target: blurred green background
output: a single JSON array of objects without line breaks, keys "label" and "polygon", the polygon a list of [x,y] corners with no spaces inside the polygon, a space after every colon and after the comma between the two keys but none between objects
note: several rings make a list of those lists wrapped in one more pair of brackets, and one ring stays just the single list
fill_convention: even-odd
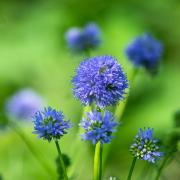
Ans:
[{"label": "blurred green background", "polygon": [[[96,22],[100,27],[102,32],[103,42],[101,46],[98,50],[93,51],[91,55],[98,55],[109,54],[117,57],[129,77],[132,66],[125,57],[124,53],[124,49],[130,40],[141,33],[150,32],[164,43],[165,52],[162,61],[160,71],[156,76],[152,77],[142,69],[138,74],[130,89],[130,95],[127,107],[122,119],[123,123],[111,145],[111,150],[106,163],[104,173],[103,179],[109,179],[110,176],[118,177],[122,180],[126,178],[132,158],[129,152],[129,146],[139,127],[154,127],[156,136],[163,137],[165,133],[171,129],[173,125],[173,115],[176,110],[180,109],[180,38],[180,2],[177,0],[156,0],[146,1],[124,0],[120,1],[116,0],[46,0],[0,0],[0,108],[3,109],[6,98],[16,91],[24,87],[31,87],[41,94],[47,103],[52,106],[63,110],[64,114],[74,122],[74,127],[67,136],[62,139],[62,151],[67,153],[70,157],[72,162],[69,173],[75,168],[75,179],[82,180],[90,180],[92,176],[92,170],[93,156],[90,151],[92,148],[85,142],[81,142],[80,137],[77,138],[77,125],[81,117],[82,108],[79,102],[73,98],[71,87],[71,79],[79,62],[84,59],[84,55],[75,55],[70,54],[64,39],[64,34],[69,27],[74,26],[82,26],[90,22]],[[35,135],[32,134],[33,126],[31,122],[18,122],[35,147],[40,155],[46,160],[53,169],[54,176],[52,179],[47,172],[41,167],[22,141],[14,132],[9,129],[0,131],[0,172],[5,180],[15,180],[56,179],[56,168],[55,164],[56,152],[55,145],[41,140],[37,140]],[[178,180],[180,176],[178,161],[173,161],[165,170],[163,174],[163,179],[169,179]],[[135,170],[134,179],[139,180],[142,171],[146,163],[139,161]],[[150,174],[155,173],[151,167]],[[75,145],[78,140],[79,146]],[[180,159],[178,155],[176,159]]]}]

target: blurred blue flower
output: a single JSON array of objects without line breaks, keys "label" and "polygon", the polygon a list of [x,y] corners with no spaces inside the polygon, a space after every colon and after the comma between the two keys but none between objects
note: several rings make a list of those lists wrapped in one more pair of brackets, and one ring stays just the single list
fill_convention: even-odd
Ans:
[{"label": "blurred blue flower", "polygon": [[44,111],[40,112],[41,111],[36,112],[34,118],[33,123],[34,121],[34,127],[35,131],[32,133],[37,134],[38,134],[38,138],[42,138],[49,141],[49,142],[53,139],[58,140],[56,139],[60,139],[63,135],[67,133],[67,128],[68,130],[71,126],[71,125],[70,121],[66,121],[65,122],[63,113],[60,111],[55,111],[57,110],[50,108],[52,107],[47,107],[49,108],[45,108]]},{"label": "blurred blue flower", "polygon": [[153,129],[147,128],[149,129],[143,129],[145,130],[140,129],[134,140],[133,144],[130,146],[130,150],[133,156],[138,158],[139,159],[147,161],[153,163],[155,163],[156,159],[161,157],[164,154],[161,152],[159,152],[159,146],[157,144],[158,140],[153,138]]},{"label": "blurred blue flower", "polygon": [[88,51],[89,50],[95,48],[99,46],[101,42],[101,38],[100,37],[101,35],[99,27],[94,23],[89,23],[83,28],[85,29],[80,29],[75,27],[70,29],[66,32],[65,37],[67,43],[70,49],[76,52]]},{"label": "blurred blue flower", "polygon": [[18,119],[31,119],[35,112],[41,109],[43,102],[42,98],[34,91],[31,89],[27,88],[22,90],[21,90],[17,92],[11,97],[6,101],[5,108],[6,112],[8,116],[14,117]]},{"label": "blurred blue flower", "polygon": [[116,131],[115,129],[118,124],[115,120],[114,116],[109,111],[105,111],[103,115],[99,112],[94,110],[94,111],[87,113],[87,118],[83,118],[80,124],[80,125],[85,131],[84,135],[83,133],[82,135],[82,139],[90,141],[92,141],[93,144],[95,144],[99,141],[102,143],[100,144],[109,143],[110,143],[111,139],[113,138],[112,133]]},{"label": "blurred blue flower", "polygon": [[149,34],[145,34],[143,35],[138,37],[133,40],[128,46],[126,50],[126,54],[128,58],[132,61],[134,65],[138,67],[141,66],[145,67],[147,70],[151,70],[158,67],[157,66],[158,64],[163,52],[163,47],[161,43]]},{"label": "blurred blue flower", "polygon": [[79,51],[84,49],[83,48],[84,46],[82,42],[81,31],[79,28],[74,28],[76,27],[72,28],[69,30],[68,31],[65,35],[66,40],[69,47],[71,49],[75,51]]},{"label": "blurred blue flower", "polygon": [[72,80],[73,86],[73,92],[76,98],[80,100],[84,105],[89,105],[93,103],[94,103],[99,107],[103,107],[116,104],[119,100],[123,100],[124,98],[126,88],[128,88],[128,81],[125,74],[122,69],[120,64],[118,64],[117,60],[111,56],[105,55],[107,56],[99,56],[87,59],[81,63],[77,70],[75,77]]}]

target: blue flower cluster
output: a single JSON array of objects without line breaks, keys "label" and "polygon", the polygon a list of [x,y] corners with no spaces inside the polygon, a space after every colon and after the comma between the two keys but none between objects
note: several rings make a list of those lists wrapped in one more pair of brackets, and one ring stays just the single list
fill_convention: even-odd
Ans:
[{"label": "blue flower cluster", "polygon": [[100,144],[109,143],[110,143],[111,139],[113,138],[112,133],[115,132],[115,129],[118,124],[115,120],[114,116],[109,111],[105,111],[103,115],[101,114],[103,113],[94,110],[94,111],[87,113],[87,118],[83,118],[80,124],[80,125],[85,131],[84,135],[83,133],[82,135],[82,139],[90,141],[92,141],[93,144],[95,144],[99,141],[102,143]]},{"label": "blue flower cluster", "polygon": [[65,122],[63,113],[60,111],[55,111],[57,110],[50,108],[52,107],[47,107],[49,108],[45,108],[43,112],[37,111],[34,117],[34,127],[35,131],[34,132],[36,135],[37,133],[39,138],[42,138],[49,141],[49,142],[53,139],[58,140],[56,139],[60,139],[63,135],[67,133],[67,128],[68,130],[71,126],[71,125],[70,121],[66,121]]},{"label": "blue flower cluster", "polygon": [[13,96],[8,99],[5,105],[6,113],[7,111],[8,116],[10,116],[14,117],[18,119],[31,119],[35,112],[41,109],[43,102],[42,98],[34,91],[31,89],[27,88],[22,90],[21,90],[14,94]]},{"label": "blue flower cluster", "polygon": [[159,146],[157,144],[158,140],[153,138],[153,129],[147,128],[149,129],[143,129],[145,130],[140,129],[134,140],[133,144],[130,146],[130,150],[133,156],[138,158],[139,159],[147,161],[153,163],[155,163],[156,159],[164,155],[163,154],[162,152],[159,152]]},{"label": "blue flower cluster", "polygon": [[108,56],[99,56],[91,58],[88,59],[82,62],[77,70],[75,77],[72,80],[73,86],[73,92],[76,98],[80,100],[84,105],[90,105],[94,102],[98,107],[102,108],[111,105],[115,105],[119,100],[123,100],[126,93],[125,91],[128,86],[128,81],[126,76],[122,69],[121,65],[119,64],[118,63],[116,59],[111,56],[106,55]]},{"label": "blue flower cluster", "polygon": [[95,48],[99,46],[101,42],[101,40],[100,35],[101,35],[99,27],[94,23],[89,23],[89,24],[85,26],[82,30],[78,28],[72,28],[66,33],[65,38],[70,49],[76,52],[80,52]]},{"label": "blue flower cluster", "polygon": [[126,50],[126,54],[128,58],[132,61],[134,65],[138,67],[140,66],[144,67],[148,70],[150,70],[157,67],[158,64],[163,52],[163,48],[161,43],[150,35],[151,34],[145,34],[143,35],[138,37],[131,42],[128,46]]}]

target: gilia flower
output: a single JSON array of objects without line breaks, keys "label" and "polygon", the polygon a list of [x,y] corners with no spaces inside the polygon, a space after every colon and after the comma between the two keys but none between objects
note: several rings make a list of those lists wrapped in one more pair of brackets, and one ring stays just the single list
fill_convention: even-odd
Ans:
[{"label": "gilia flower", "polygon": [[163,48],[161,43],[150,35],[151,34],[145,34],[143,35],[138,37],[131,42],[128,46],[126,50],[126,54],[127,56],[134,65],[138,67],[140,66],[144,67],[148,70],[151,70],[157,67],[158,64],[163,52]]},{"label": "gilia flower", "polygon": [[6,105],[5,103],[5,108],[8,115],[14,117],[18,119],[31,119],[35,112],[41,109],[43,103],[42,99],[36,92],[31,89],[28,89],[28,88],[19,91],[7,100]]},{"label": "gilia flower", "polygon": [[125,91],[128,86],[128,81],[125,74],[122,69],[120,64],[118,64],[117,60],[111,56],[99,56],[91,58],[90,58],[82,62],[78,68],[75,76],[72,80],[73,86],[73,92],[76,98],[80,100],[84,105],[89,105],[93,103],[94,103],[99,107],[103,107],[111,105],[115,105],[119,100],[123,100],[124,99]]},{"label": "gilia flower", "polygon": [[83,28],[85,29],[80,29],[75,27],[68,30],[66,34],[65,33],[65,38],[70,49],[76,52],[80,52],[85,51],[98,47],[101,41],[100,35],[101,35],[99,28],[95,23],[89,23]]},{"label": "gilia flower", "polygon": [[87,118],[83,118],[80,124],[80,125],[85,131],[84,135],[83,133],[82,135],[82,139],[90,141],[92,141],[93,144],[95,144],[99,141],[102,143],[100,144],[109,143],[110,143],[111,139],[113,138],[112,133],[116,131],[115,129],[118,124],[115,120],[114,116],[109,111],[105,111],[104,114],[101,114],[101,112],[93,111],[89,113],[87,113]]},{"label": "gilia flower", "polygon": [[60,111],[55,111],[57,110],[50,108],[52,107],[47,107],[49,108],[45,108],[43,112],[38,111],[38,112],[35,113],[34,120],[34,127],[35,131],[32,133],[38,134],[38,138],[42,138],[49,141],[49,142],[53,139],[58,140],[56,139],[60,139],[63,135],[67,133],[67,131],[71,126],[70,121],[66,121],[65,122],[63,113]]},{"label": "gilia flower", "polygon": [[130,146],[130,150],[133,156],[139,159],[147,161],[153,163],[155,163],[156,159],[162,156],[164,154],[161,152],[159,152],[159,146],[157,144],[158,140],[153,138],[153,129],[147,128],[149,129],[143,129],[145,130],[140,129],[134,140],[133,144]]}]

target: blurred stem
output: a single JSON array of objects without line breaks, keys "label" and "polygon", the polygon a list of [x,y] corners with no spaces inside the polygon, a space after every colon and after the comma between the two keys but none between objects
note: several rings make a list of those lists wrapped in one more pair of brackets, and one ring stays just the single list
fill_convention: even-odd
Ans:
[{"label": "blurred stem", "polygon": [[[116,116],[119,121],[120,121],[122,117],[126,106],[128,101],[128,97],[124,100],[125,101],[121,103],[116,107],[115,112],[115,118]],[[135,78],[138,72],[138,69],[137,68],[133,68],[131,73],[130,76],[129,81],[132,85],[133,83]],[[129,95],[129,92],[128,93]]]},{"label": "blurred stem", "polygon": [[[71,175],[75,172],[80,159],[81,159],[82,155],[85,152],[83,151],[87,151],[90,149],[85,149],[88,147],[84,147],[84,146],[80,141],[80,135],[83,131],[84,130],[79,127],[77,130],[77,134],[75,138],[73,149],[74,149],[73,152],[72,157],[74,157],[74,160],[72,165],[69,170],[69,174]],[[90,106],[87,106],[83,107],[81,118],[82,119],[85,115],[86,117],[86,113],[91,111],[92,107]]]},{"label": "blurred stem", "polygon": [[138,179],[144,180],[146,177],[149,171],[150,167],[148,163],[146,163]]},{"label": "blurred stem", "polygon": [[132,175],[136,162],[137,158],[135,157],[134,157],[132,162],[128,176],[127,180],[131,180]]},{"label": "blurred stem", "polygon": [[58,152],[59,158],[60,162],[59,160],[60,164],[61,169],[62,167],[63,175],[63,180],[68,180],[67,172],[66,169],[63,159],[59,144],[57,140],[55,140],[56,147]]},{"label": "blurred stem", "polygon": [[176,164],[177,162],[180,166],[180,159],[177,157],[180,157],[180,156],[178,156],[175,158]]},{"label": "blurred stem", "polygon": [[[154,163],[152,168],[155,168],[151,170],[156,170],[154,171],[158,173],[159,169],[159,166],[155,164]],[[161,173],[161,178],[164,180],[168,179],[162,174]],[[151,179],[153,179],[151,175],[150,178]],[[151,174],[153,174],[152,172]],[[167,166],[167,163],[166,164]]]},{"label": "blurred stem", "polygon": [[87,49],[84,51],[86,58],[90,58],[91,54],[90,50],[88,49]]},{"label": "blurred stem", "polygon": [[99,140],[96,144],[95,148],[94,161],[94,175],[93,180],[101,180],[102,178],[102,146]]},{"label": "blurred stem", "polygon": [[18,134],[18,135],[28,148],[29,150],[39,163],[44,169],[44,170],[52,175],[54,174],[52,170],[46,162],[42,157],[43,156],[39,156],[39,155],[31,143],[28,138],[22,130],[17,124],[17,123],[14,122],[9,120],[8,122],[8,126],[17,134]]},{"label": "blurred stem", "polygon": [[[116,119],[120,121],[122,117],[127,104],[128,98],[128,97],[123,101],[125,102],[120,103],[117,107],[116,105],[115,113],[115,117],[118,118]],[[138,73],[138,70],[140,69],[136,68],[133,67],[129,76],[129,81],[132,85],[133,83],[135,78]],[[104,162],[102,163],[106,163],[107,160],[109,155],[110,147],[113,147],[111,146],[110,145],[104,153]],[[129,95],[129,92],[128,93]]]},{"label": "blurred stem", "polygon": [[158,180],[160,178],[162,171],[170,157],[171,157],[172,153],[173,152],[171,152],[167,154],[163,160],[163,161],[158,171],[157,172],[157,176],[156,174],[155,180]]}]

